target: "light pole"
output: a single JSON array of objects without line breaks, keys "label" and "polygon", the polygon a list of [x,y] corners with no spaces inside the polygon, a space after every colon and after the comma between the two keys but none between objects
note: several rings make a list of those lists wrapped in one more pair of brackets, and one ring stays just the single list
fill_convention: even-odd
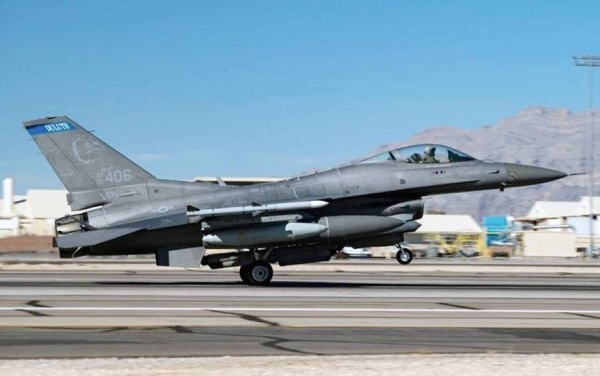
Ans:
[{"label": "light pole", "polygon": [[580,56],[573,56],[574,61],[576,66],[584,66],[589,67],[588,81],[589,87],[589,111],[588,118],[589,122],[588,129],[588,138],[589,142],[588,149],[588,165],[587,163],[589,180],[588,185],[589,207],[589,228],[590,232],[589,245],[586,256],[591,257],[594,249],[594,210],[593,206],[594,188],[594,116],[593,109],[594,105],[593,98],[593,67],[600,67],[600,56],[588,55],[582,55]]}]

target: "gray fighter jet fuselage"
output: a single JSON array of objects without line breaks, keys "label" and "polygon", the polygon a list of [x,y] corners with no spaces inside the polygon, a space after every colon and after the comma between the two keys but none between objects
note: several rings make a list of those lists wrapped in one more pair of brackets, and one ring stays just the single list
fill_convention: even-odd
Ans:
[{"label": "gray fighter jet fuselage", "polygon": [[[517,164],[481,161],[448,146],[427,144],[388,150],[345,166],[277,182],[238,187],[201,183],[157,179],[84,129],[68,117],[62,116],[23,122],[25,126],[69,192],[68,201],[75,213],[57,220],[55,241],[62,257],[155,253],[158,266],[193,266],[208,265],[212,268],[240,266],[240,275],[244,282],[255,285],[267,284],[274,275],[270,263],[285,265],[327,261],[344,246],[360,247],[398,245],[397,259],[402,265],[412,261],[412,252],[401,245],[405,233],[417,230],[423,213],[423,197],[437,194],[507,188],[543,183],[565,177],[564,172]],[[206,250],[219,248],[237,250],[229,253],[205,254]]]}]

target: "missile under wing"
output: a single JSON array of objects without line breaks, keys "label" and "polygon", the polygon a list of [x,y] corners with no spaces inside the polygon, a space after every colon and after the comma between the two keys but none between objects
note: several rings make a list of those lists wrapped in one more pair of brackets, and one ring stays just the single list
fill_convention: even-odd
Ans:
[{"label": "missile under wing", "polygon": [[[68,203],[76,213],[55,221],[56,235],[54,241],[62,257],[76,257],[88,255],[155,254],[157,265],[198,267],[204,265],[214,268],[239,267],[241,280],[252,285],[267,285],[273,276],[271,264],[288,265],[326,261],[345,246],[360,247],[398,245],[397,261],[408,265],[414,255],[402,244],[405,233],[417,230],[424,210],[422,196],[446,193],[507,188],[547,182],[567,176],[562,172],[538,167],[478,160],[458,150],[442,145],[426,144],[388,150],[341,167],[281,181],[243,187],[158,179],[105,143],[68,117],[58,116],[23,122],[25,127],[68,191]],[[211,254],[210,249],[231,248],[232,252]]]}]

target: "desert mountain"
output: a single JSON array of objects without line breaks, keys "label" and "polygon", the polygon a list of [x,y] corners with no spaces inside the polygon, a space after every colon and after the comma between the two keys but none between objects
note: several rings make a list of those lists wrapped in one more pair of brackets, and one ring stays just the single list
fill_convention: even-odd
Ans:
[{"label": "desert mountain", "polygon": [[[419,143],[438,143],[453,147],[480,159],[528,164],[555,169],[568,173],[583,172],[587,171],[588,149],[588,112],[573,113],[565,109],[536,107],[526,109],[515,115],[492,125],[486,125],[478,129],[466,130],[453,127],[439,127],[426,130],[401,143],[382,145],[378,150],[392,146],[396,147]],[[587,195],[588,175],[566,177],[557,181],[536,186],[508,189],[503,192],[489,191],[436,196],[426,199],[426,211],[437,210],[452,214],[470,214],[479,221],[482,216],[497,215],[523,216],[527,213],[535,201],[542,200],[573,201]],[[596,146],[594,156],[596,166],[600,166],[600,132],[596,130],[594,139]],[[595,174],[596,195],[600,194],[600,174]],[[600,119],[600,111],[596,111],[594,115],[597,129]]]}]

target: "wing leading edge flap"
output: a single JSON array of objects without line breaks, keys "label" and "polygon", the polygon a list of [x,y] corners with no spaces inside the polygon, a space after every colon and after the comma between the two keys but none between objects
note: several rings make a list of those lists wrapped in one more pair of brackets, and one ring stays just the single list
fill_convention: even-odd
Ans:
[{"label": "wing leading edge flap", "polygon": [[76,233],[58,236],[56,239],[56,243],[59,248],[73,248],[91,246],[106,242],[144,229],[137,227],[123,227],[119,228],[103,229]]}]

